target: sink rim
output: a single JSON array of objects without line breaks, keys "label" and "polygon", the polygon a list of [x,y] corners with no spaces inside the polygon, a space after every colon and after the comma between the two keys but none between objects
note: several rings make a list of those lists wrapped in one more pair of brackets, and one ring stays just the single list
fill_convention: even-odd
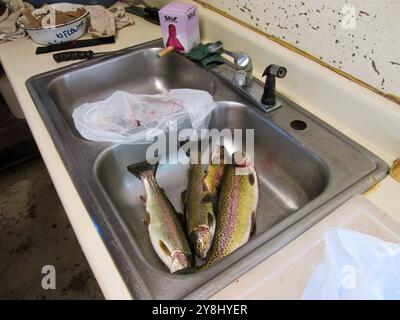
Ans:
[{"label": "sink rim", "polygon": [[[51,112],[51,108],[43,106],[44,94],[36,90],[36,84],[53,76],[77,68],[83,68],[87,65],[95,64],[105,58],[110,59],[114,57],[101,57],[90,61],[78,63],[31,77],[26,83],[27,87],[61,157],[78,192],[94,223],[101,226],[100,234],[104,243],[131,292],[135,291],[137,298],[154,298],[142,276],[133,263],[127,257],[126,250],[121,244],[124,240],[124,235],[116,235],[105,215],[103,208],[108,209],[110,204],[104,205],[105,201],[95,196],[99,186],[93,185],[94,178],[84,179],[77,167],[74,157],[74,148],[85,145],[92,146],[92,156],[96,157],[113,144],[103,144],[95,146],[89,142],[69,141],[71,138],[65,130],[66,125],[57,113]],[[338,136],[339,140],[348,143],[350,147],[354,148],[364,155],[366,159],[374,165],[374,169],[344,190],[325,201],[311,211],[307,213],[305,209],[312,201],[294,213],[303,216],[293,222],[286,219],[280,223],[286,222],[283,228],[284,232],[277,232],[275,226],[264,233],[278,233],[265,243],[253,246],[253,250],[245,250],[245,246],[240,248],[213,267],[219,273],[217,277],[209,278],[215,280],[218,276],[218,286],[207,283],[185,294],[180,298],[188,298],[192,299],[207,298],[248,270],[267,258],[272,254],[319,221],[349,198],[353,194],[365,191],[371,184],[371,177],[378,181],[387,175],[387,164],[367,150],[341,133],[334,129],[293,102],[286,98],[292,109],[317,123],[329,133]],[[157,45],[161,40],[155,40],[136,46],[121,54],[126,54],[146,46]],[[285,110],[285,106],[270,115],[271,122],[278,121],[281,110]],[[212,269],[203,271],[200,275],[211,273]],[[221,272],[224,260],[228,266]],[[326,190],[324,190],[315,200],[326,194]],[[253,106],[248,101],[245,106]],[[237,261],[239,256],[243,256],[241,260]],[[114,247],[119,247],[117,251]],[[175,280],[176,275],[172,275]]]}]

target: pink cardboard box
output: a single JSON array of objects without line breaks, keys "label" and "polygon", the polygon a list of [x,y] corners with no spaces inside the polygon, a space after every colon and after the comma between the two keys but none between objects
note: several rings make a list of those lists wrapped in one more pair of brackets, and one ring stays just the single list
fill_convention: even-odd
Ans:
[{"label": "pink cardboard box", "polygon": [[165,47],[174,46],[176,51],[186,53],[190,51],[193,47],[197,46],[200,42],[199,27],[198,10],[196,5],[176,2],[171,2],[165,6],[159,11],[160,23]]}]

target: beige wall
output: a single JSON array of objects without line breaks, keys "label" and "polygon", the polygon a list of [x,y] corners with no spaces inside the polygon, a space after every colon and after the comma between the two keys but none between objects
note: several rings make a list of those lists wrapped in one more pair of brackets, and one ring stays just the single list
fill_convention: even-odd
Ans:
[{"label": "beige wall", "polygon": [[[206,3],[266,33],[284,41],[310,54],[326,63],[355,77],[385,93],[400,97],[400,0],[282,0],[278,1],[266,0],[247,1],[243,0],[200,0]],[[342,12],[344,5],[352,5]],[[355,8],[355,15],[352,16],[351,8]]]}]

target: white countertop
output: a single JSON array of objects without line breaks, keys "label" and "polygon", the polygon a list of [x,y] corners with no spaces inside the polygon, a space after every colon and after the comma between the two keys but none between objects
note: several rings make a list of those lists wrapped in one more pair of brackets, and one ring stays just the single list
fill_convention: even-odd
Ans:
[{"label": "white countertop", "polygon": [[[44,124],[35,106],[25,85],[25,81],[31,76],[67,65],[69,62],[58,64],[54,61],[51,54],[35,55],[37,44],[30,40],[22,40],[10,43],[0,44],[0,61],[9,79],[14,90],[50,175],[73,228],[84,253],[105,297],[109,299],[130,299],[131,297],[121,277],[114,264],[78,194]],[[86,48],[81,50],[106,51],[116,50],[162,37],[159,27],[146,22],[142,19],[137,18],[134,25],[120,30],[115,44]]]},{"label": "white countertop", "polygon": [[[324,120],[381,157],[391,165],[391,161],[400,156],[400,106],[395,104],[315,63],[284,48],[262,36],[208,10],[201,8],[202,34],[204,40],[223,40],[226,47],[233,50],[238,49],[248,52],[253,58],[255,76],[260,76],[262,69],[271,61],[287,66],[291,76],[288,80],[282,81],[278,90]],[[30,76],[63,66],[69,63],[58,64],[52,60],[52,54],[35,55],[36,44],[30,40],[21,40],[10,43],[0,44],[0,61],[11,83],[69,219],[78,239],[104,295],[108,299],[127,299],[131,298],[121,276],[117,270],[76,190],[45,126],[25,86],[25,82]],[[135,18],[135,25],[120,30],[116,44],[87,48],[98,52],[116,50],[162,37],[159,28],[139,18]],[[374,204],[400,223],[400,203],[395,201],[400,193],[400,184],[391,177],[387,177],[366,195]],[[264,271],[270,270],[277,262],[276,255],[285,260],[290,259],[290,251],[283,251],[286,247],[253,269],[250,277],[254,283],[254,297],[261,298],[269,296],[265,290],[259,290],[259,285],[266,276]],[[216,298],[240,298],[233,293],[242,288],[229,286],[218,294]],[[281,298],[300,298],[293,296],[293,292],[281,290]],[[279,281],[266,290],[276,291]],[[306,232],[305,236],[311,236],[314,228]],[[246,288],[247,292],[252,290],[247,281]],[[237,280],[245,279],[246,274]],[[317,82],[318,90],[314,90]],[[302,262],[307,263],[304,256]]]}]

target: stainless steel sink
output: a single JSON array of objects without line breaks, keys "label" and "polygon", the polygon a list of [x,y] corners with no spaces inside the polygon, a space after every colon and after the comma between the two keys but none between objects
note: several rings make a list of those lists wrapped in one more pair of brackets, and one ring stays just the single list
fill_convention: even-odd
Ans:
[{"label": "stainless steel sink", "polygon": [[[134,298],[143,299],[207,298],[247,271],[308,229],[353,195],[363,192],[385,176],[388,168],[383,161],[283,96],[278,96],[283,104],[281,108],[268,115],[260,111],[216,72],[206,70],[182,56],[174,53],[161,59],[155,59],[155,53],[161,49],[161,42],[157,40],[133,48],[112,57],[105,57],[83,62],[35,76],[27,81],[27,86],[79,193],[101,236]],[[183,87],[208,90],[219,104],[211,116],[209,128],[255,129],[255,163],[259,178],[260,192],[257,221],[257,233],[247,244],[209,269],[195,274],[180,275],[170,274],[153,251],[146,230],[143,225],[144,208],[138,197],[144,193],[141,182],[126,171],[127,165],[145,160],[146,145],[128,145],[91,142],[83,139],[75,129],[71,117],[73,109],[81,103],[105,98],[118,89],[136,93],[158,93],[169,89]],[[181,164],[160,165],[156,178],[178,210],[182,209],[180,194],[186,187],[186,166]]]}]

